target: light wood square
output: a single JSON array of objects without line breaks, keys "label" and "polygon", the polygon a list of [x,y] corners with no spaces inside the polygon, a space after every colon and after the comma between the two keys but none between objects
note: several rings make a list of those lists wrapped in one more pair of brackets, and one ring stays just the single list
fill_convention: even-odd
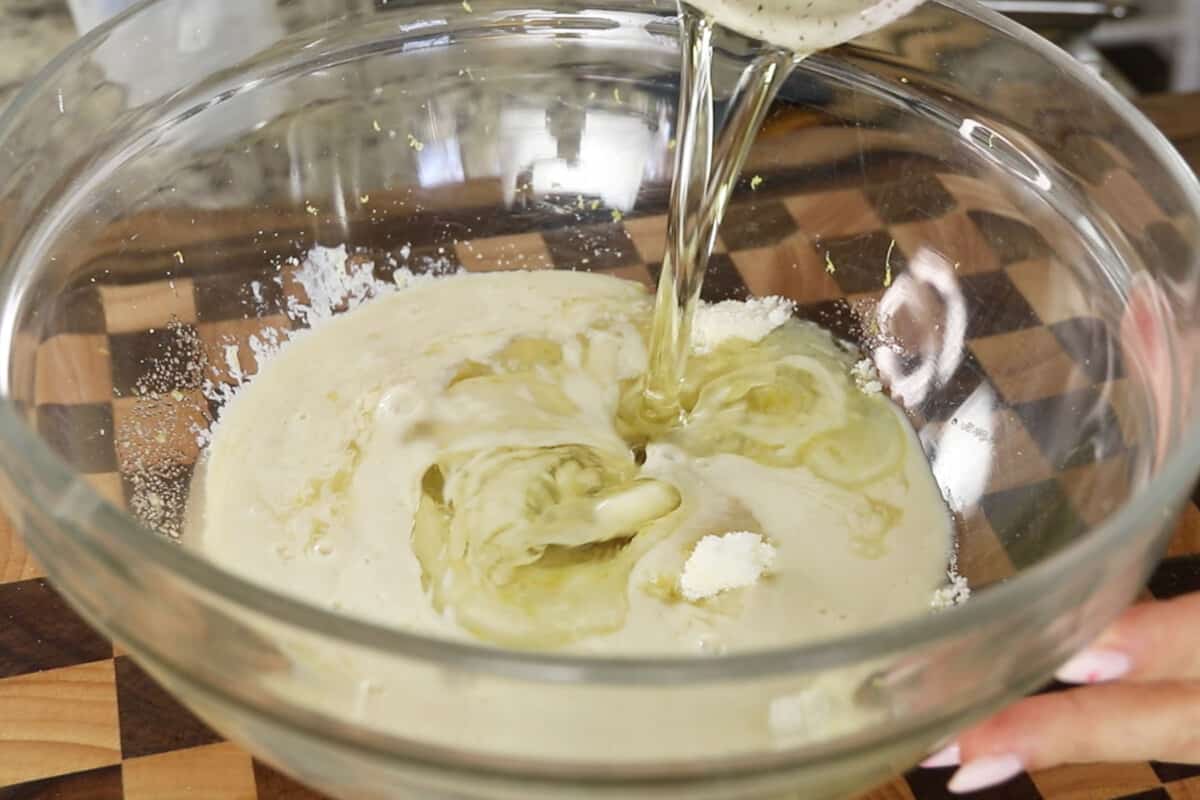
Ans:
[{"label": "light wood square", "polygon": [[1043,326],[973,340],[970,345],[990,379],[1009,403],[1021,403],[1059,395],[1091,385],[1091,381],[1077,363],[1062,347],[1052,332]]},{"label": "light wood square", "polygon": [[1200,510],[1194,502],[1188,502],[1185,506],[1178,525],[1169,545],[1167,553],[1168,557],[1200,554]]},{"label": "light wood square", "polygon": [[971,511],[961,522],[957,539],[959,572],[967,579],[972,588],[984,587],[1007,579],[1015,575],[1015,569],[1005,547],[981,511]]},{"label": "light wood square", "polygon": [[99,291],[105,312],[106,330],[112,333],[136,332],[166,326],[173,318],[183,323],[194,323],[197,318],[192,281],[189,277],[120,286],[100,286]]},{"label": "light wood square", "polygon": [[131,759],[123,763],[122,768],[125,800],[256,800],[257,793],[251,757],[235,745],[224,742],[216,744]]},{"label": "light wood square", "polygon": [[[632,242],[641,260],[646,263],[661,263],[665,254],[667,230],[667,217],[662,214],[642,217],[626,218],[620,223]],[[714,253],[727,253],[727,247],[718,236],[714,246]]]},{"label": "light wood square", "polygon": [[1167,792],[1172,800],[1200,800],[1200,777],[1196,777],[1184,780],[1172,782],[1166,785]]},{"label": "light wood square", "polygon": [[35,561],[6,515],[0,515],[0,583],[20,581],[44,576],[44,572]]},{"label": "light wood square", "polygon": [[[272,315],[258,318],[201,323],[196,326],[203,348],[205,364],[204,378],[216,383],[235,384],[247,377],[255,375],[261,366],[250,343],[251,336],[266,344],[273,340],[280,344],[285,341],[290,330],[290,322],[285,315]],[[241,379],[233,375],[235,366],[241,373]],[[232,351],[230,347],[236,347],[236,352]]]},{"label": "light wood square", "polygon": [[930,220],[890,225],[888,229],[904,253],[909,254],[910,263],[918,261],[924,257],[923,252],[949,264],[957,274],[966,275],[990,271],[998,269],[1000,265],[994,251],[979,232],[978,228],[962,211],[955,211]]},{"label": "light wood square", "polygon": [[862,191],[852,189],[797,195],[784,198],[783,203],[803,233],[816,242],[820,238],[840,238],[877,230],[884,227],[882,222]]},{"label": "light wood square", "polygon": [[126,473],[139,471],[163,464],[190,464],[195,462],[199,455],[198,431],[208,427],[207,402],[199,390],[188,390],[150,396],[119,398],[113,401],[114,429],[114,444],[120,469]]},{"label": "light wood square", "polygon": [[35,371],[35,403],[40,404],[82,404],[106,402],[111,399],[113,391],[110,350],[108,337],[102,334],[60,334],[43,342],[37,349]]},{"label": "light wood square", "polygon": [[1130,378],[1124,378],[1107,382],[1102,386],[1103,395],[1116,415],[1124,442],[1129,445],[1138,444],[1143,447],[1150,446],[1148,399],[1144,389],[1138,381]]},{"label": "light wood square", "polygon": [[7,785],[116,764],[121,758],[116,686],[113,661],[107,660],[0,680],[0,785]]},{"label": "light wood square", "polygon": [[1148,762],[1132,763],[1073,765],[1035,772],[1031,777],[1043,796],[1055,800],[1094,800],[1101,797],[1114,798],[1137,793],[1158,786],[1160,782]]},{"label": "light wood square", "polygon": [[664,214],[644,217],[625,219],[622,224],[633,243],[641,259],[647,263],[658,263],[662,261],[666,245],[667,218]]},{"label": "light wood square", "polygon": [[656,285],[654,279],[646,265],[642,264],[638,264],[605,270],[605,274],[624,279],[635,281],[642,284],[653,292]]},{"label": "light wood square", "polygon": [[121,476],[118,472],[89,473],[83,476],[94,490],[116,507],[122,509],[126,508],[126,504]]},{"label": "light wood square", "polygon": [[827,272],[824,262],[809,240],[801,235],[793,235],[776,245],[736,252],[731,256],[750,293],[756,296],[779,295],[804,304],[842,297],[842,292],[832,275]]},{"label": "light wood square", "polygon": [[938,180],[955,198],[960,208],[965,211],[979,210],[1011,217],[1021,220],[1026,216],[1013,204],[1008,194],[991,181],[987,181],[968,175],[943,173],[937,175]]},{"label": "light wood square", "polygon": [[858,800],[917,800],[907,782],[902,778],[897,778],[855,798]]},{"label": "light wood square", "polygon": [[1099,186],[1089,187],[1089,192],[1099,207],[1105,208],[1125,230],[1134,233],[1139,233],[1151,224],[1168,220],[1167,214],[1130,171],[1123,169],[1109,171]]},{"label": "light wood square", "polygon": [[555,265],[542,235],[534,233],[507,235],[459,242],[455,247],[460,261],[466,269],[473,272],[511,270],[529,270],[552,269]]},{"label": "light wood square", "polygon": [[1005,269],[1010,279],[1044,324],[1052,324],[1073,318],[1093,316],[1094,311],[1075,275],[1065,266],[1051,259],[1032,259],[1009,264]]},{"label": "light wood square", "polygon": [[1041,449],[1015,413],[1007,409],[1001,409],[994,413],[991,421],[992,427],[990,434],[993,450],[993,465],[987,488],[988,493],[1034,484],[1052,477],[1054,469],[1043,454]]},{"label": "light wood square", "polygon": [[[1118,455],[1104,460],[1065,471],[1060,476],[1060,482],[1078,516],[1091,525],[1098,525],[1114,513],[1130,496],[1134,488],[1128,483],[1129,461],[1125,455]],[[1195,510],[1195,505],[1189,504],[1190,509]]]}]

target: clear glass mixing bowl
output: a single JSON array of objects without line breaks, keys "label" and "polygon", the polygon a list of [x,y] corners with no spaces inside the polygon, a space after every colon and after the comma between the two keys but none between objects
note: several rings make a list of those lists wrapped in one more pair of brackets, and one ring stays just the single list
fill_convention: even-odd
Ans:
[{"label": "clear glass mixing bowl", "polygon": [[[956,729],[1039,683],[1136,596],[1200,463],[1196,384],[1200,201],[1196,183],[1159,133],[1113,93],[1038,38],[964,1],[934,2],[876,35],[806,61],[786,86],[753,150],[705,284],[708,299],[775,293],[796,298],[803,314],[872,349],[893,395],[908,409],[959,526],[959,565],[976,589],[967,605],[856,636],[794,648],[701,659],[604,659],[517,653],[436,641],[358,622],[232,577],[173,541],[198,451],[195,430],[220,410],[215,388],[256,367],[249,337],[269,326],[288,328],[296,258],[314,244],[350,246],[384,278],[394,269],[570,268],[600,270],[652,282],[661,256],[678,73],[673,4],[596,0],[530,8],[510,0],[428,3],[352,0],[249,0],[225,4],[157,0],[99,29],[53,62],[0,120],[1,493],[34,554],[69,601],[216,728],[299,778],[340,797],[840,797],[890,776]],[[736,41],[719,58],[730,69]]]}]

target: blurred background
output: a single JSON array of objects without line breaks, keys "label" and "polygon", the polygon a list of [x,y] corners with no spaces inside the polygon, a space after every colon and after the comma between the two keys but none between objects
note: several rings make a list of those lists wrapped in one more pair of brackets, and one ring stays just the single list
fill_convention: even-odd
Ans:
[{"label": "blurred background", "polygon": [[1127,94],[1133,95],[1166,91],[1184,92],[1200,89],[1200,0],[983,0],[985,4],[1033,28],[1100,72]]},{"label": "blurred background", "polygon": [[[1098,72],[1129,97],[1165,91],[1182,92],[1200,90],[1200,0],[982,0],[987,5],[1037,30]],[[77,36],[136,0],[0,0],[0,107],[14,95],[24,81]],[[197,25],[203,28],[203,7],[237,0],[202,0],[197,3]],[[331,10],[336,10],[339,0],[330,0]]]}]

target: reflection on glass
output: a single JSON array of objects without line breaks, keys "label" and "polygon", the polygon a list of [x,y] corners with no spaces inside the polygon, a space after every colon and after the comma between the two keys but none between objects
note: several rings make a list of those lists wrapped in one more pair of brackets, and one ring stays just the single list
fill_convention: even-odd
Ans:
[{"label": "reflection on glass", "polygon": [[[888,333],[873,352],[878,369],[899,401],[907,407],[917,406],[951,379],[963,359],[967,324],[967,305],[958,282],[955,267],[940,252],[923,246],[910,260],[906,271],[898,276],[879,301],[877,316],[880,329]],[[900,334],[904,342],[894,342],[901,319],[914,321]]]},{"label": "reflection on glass", "polygon": [[652,132],[643,118],[620,115],[606,110],[589,111],[583,118],[582,130],[578,132],[578,154],[572,158],[571,148],[562,148],[565,137],[560,130],[558,137],[548,124],[546,110],[534,108],[504,109],[499,116],[500,160],[503,165],[502,183],[505,203],[510,205],[519,188],[526,186],[537,195],[556,194],[598,196],[606,206],[623,211],[632,210],[650,158],[652,146]]},{"label": "reflection on glass", "polygon": [[922,437],[926,451],[931,454],[931,465],[938,484],[949,507],[956,513],[964,513],[975,505],[985,493],[995,463],[996,421],[997,398],[993,389],[985,383],[979,386],[959,407],[949,422],[938,431],[929,427]]},{"label": "reflection on glass", "polygon": [[460,183],[465,177],[460,144],[455,137],[444,140],[423,143],[417,154],[417,165],[418,181],[422,187],[432,187]]}]

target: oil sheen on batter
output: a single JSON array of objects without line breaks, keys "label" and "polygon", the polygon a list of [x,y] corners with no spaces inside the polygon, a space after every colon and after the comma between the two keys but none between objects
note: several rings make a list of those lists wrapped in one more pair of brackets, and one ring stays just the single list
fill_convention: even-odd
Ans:
[{"label": "oil sheen on batter", "polygon": [[[641,285],[609,276],[562,271],[461,275],[423,283],[366,304],[291,340],[230,403],[214,433],[184,540],[226,568],[278,590],[372,622],[440,636],[474,639],[506,647],[618,653],[719,652],[776,646],[833,636],[922,612],[945,579],[951,544],[950,519],[912,431],[886,396],[861,392],[851,372],[858,357],[818,327],[790,319],[758,340],[730,336],[697,349],[689,363],[684,399],[687,423],[661,430],[638,419],[637,384],[645,366],[651,299]],[[732,531],[756,532],[775,549],[769,572],[754,584],[698,600],[684,598],[679,582],[686,560],[702,537]]]}]

